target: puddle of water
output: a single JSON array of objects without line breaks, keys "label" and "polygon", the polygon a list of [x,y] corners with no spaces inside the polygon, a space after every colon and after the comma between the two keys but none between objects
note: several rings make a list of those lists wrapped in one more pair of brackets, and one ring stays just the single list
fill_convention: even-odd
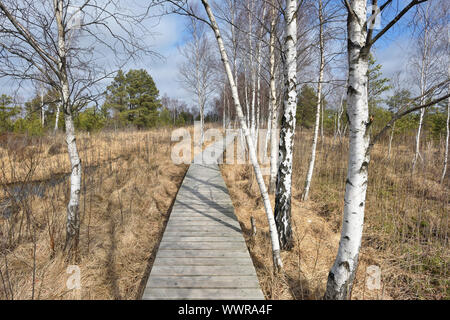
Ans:
[{"label": "puddle of water", "polygon": [[[24,183],[14,183],[6,186],[7,190],[7,198],[0,200],[0,218],[2,215],[4,219],[9,219],[15,211],[14,204],[24,200],[29,197],[38,196],[36,197],[43,198],[45,195],[47,190],[55,187],[63,183],[68,182],[70,177],[70,173],[66,174],[62,174],[47,180],[41,181],[36,181]],[[91,166],[86,168],[82,174],[92,174],[99,167],[95,166]]]}]

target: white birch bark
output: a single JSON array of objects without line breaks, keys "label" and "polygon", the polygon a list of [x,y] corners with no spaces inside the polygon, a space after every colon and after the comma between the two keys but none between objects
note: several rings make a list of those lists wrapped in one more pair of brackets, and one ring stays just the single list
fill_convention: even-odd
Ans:
[{"label": "white birch bark", "polygon": [[[425,10],[426,12],[424,18],[424,33],[421,52],[420,71],[420,93],[422,97],[427,88],[428,67],[430,50],[429,42],[428,17],[428,5]],[[420,110],[420,115],[419,124],[416,136],[415,151],[412,167],[412,174],[414,173],[417,163],[418,159],[421,158],[420,149],[420,142],[421,134],[425,112],[425,108]],[[420,104],[423,104],[424,100],[423,98],[420,99]]]},{"label": "white birch bark", "polygon": [[60,82],[61,84],[62,105],[65,115],[66,140],[71,167],[70,186],[70,196],[69,203],[67,207],[67,213],[66,236],[65,249],[70,253],[77,255],[79,239],[80,225],[79,207],[81,184],[82,167],[77,148],[74,126],[70,101],[70,93],[68,76],[67,71],[67,61],[66,42],[63,21],[63,0],[54,0],[54,4],[55,16],[58,28],[58,66],[61,76]]},{"label": "white birch bark", "polygon": [[415,144],[415,152],[413,160],[412,171],[412,173],[414,173],[417,163],[418,159],[421,158],[420,149],[420,143],[421,133],[423,125],[423,121],[425,112],[425,109],[421,109],[420,112],[419,124],[418,127],[416,135]]},{"label": "white birch bark", "polygon": [[252,39],[253,35],[252,33],[253,27],[253,21],[252,17],[254,9],[254,0],[250,0],[250,6],[248,11],[249,27],[248,37],[249,47],[249,58],[250,62],[249,67],[250,67],[251,87],[251,95],[250,118],[250,128],[251,134],[253,138],[255,146],[258,144],[256,144],[255,119],[255,112],[256,90],[256,71],[253,60],[253,43]]},{"label": "white birch bark", "polygon": [[367,75],[369,50],[365,47],[367,34],[366,19],[366,0],[353,0],[349,5],[351,10],[348,15],[348,54],[349,66],[347,100],[347,111],[349,123],[349,154],[346,185],[345,191],[343,220],[340,243],[336,259],[329,273],[328,278],[325,299],[347,299],[351,290],[357,267],[362,236],[367,185],[369,157],[368,150],[370,140],[369,133],[370,122],[368,109],[367,86]]},{"label": "white birch bark", "polygon": [[[303,193],[302,198],[303,202],[304,201],[308,200],[310,187],[314,169],[315,163],[317,142],[318,138],[319,124],[321,110],[322,100],[321,102],[322,89],[322,85],[324,70],[324,49],[323,26],[322,0],[319,0],[319,41],[320,59],[319,74],[317,96],[317,101],[316,114],[314,134],[311,153],[311,157],[309,165]],[[322,112],[322,141],[323,139],[323,110]]]},{"label": "white birch bark", "polygon": [[277,98],[277,90],[275,80],[275,29],[276,25],[275,10],[272,6],[272,20],[270,23],[270,42],[269,46],[270,64],[270,115],[269,119],[270,125],[270,166],[269,189],[269,193],[275,193],[277,179],[278,163],[278,144],[277,137],[278,121]]},{"label": "white birch bark", "polygon": [[282,55],[284,74],[284,112],[282,117],[280,134],[279,149],[278,169],[275,200],[275,218],[280,239],[280,245],[282,249],[287,250],[291,249],[293,245],[291,222],[291,196],[293,152],[296,118],[297,94],[296,90],[297,82],[296,76],[297,62],[296,46],[297,40],[297,27],[296,18],[297,0],[287,0],[285,14],[285,30],[284,47]]},{"label": "white birch bark", "polygon": [[57,106],[56,115],[55,122],[54,131],[55,133],[58,129],[58,127],[60,112],[60,106],[59,104]]},{"label": "white birch bark", "polygon": [[277,129],[278,120],[277,99],[275,76],[275,48],[276,26],[275,5],[274,0],[272,0],[272,16],[270,29],[269,52],[270,76],[270,103],[269,107],[270,109],[269,117],[270,129],[270,167],[269,188],[269,192],[274,195],[276,188],[276,177],[278,169],[278,152]]},{"label": "white birch bark", "polygon": [[256,177],[263,201],[268,221],[272,247],[273,260],[275,269],[281,269],[283,266],[280,254],[280,246],[274,217],[270,201],[268,194],[257,158],[256,151],[253,141],[250,135],[249,128],[247,127],[240,103],[238,92],[228,59],[224,44],[217,23],[207,0],[202,0],[203,5],[211,23],[211,26],[215,34],[221,56],[231,89],[233,99],[241,127],[245,135],[249,151],[249,155]]},{"label": "white birch bark", "polygon": [[44,93],[42,88],[41,97],[41,127],[43,128],[45,124],[45,117],[44,100]]}]

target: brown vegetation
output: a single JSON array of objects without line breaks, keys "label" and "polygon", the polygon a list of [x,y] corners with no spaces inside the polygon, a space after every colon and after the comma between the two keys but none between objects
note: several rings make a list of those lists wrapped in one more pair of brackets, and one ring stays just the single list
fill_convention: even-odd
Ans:
[{"label": "brown vegetation", "polygon": [[[387,159],[387,142],[380,142],[373,151],[369,172],[370,179],[367,197],[365,226],[358,270],[352,294],[352,299],[446,299],[450,297],[449,287],[450,277],[448,266],[450,255],[448,234],[449,184],[438,185],[443,152],[430,141],[423,150],[423,161],[413,177],[410,170],[413,153],[413,137],[395,137],[399,145],[394,145],[391,159]],[[271,249],[267,224],[253,171],[249,165],[222,165],[222,172],[228,187],[265,295],[270,299],[320,299],[324,294],[328,273],[336,256],[340,236],[348,150],[347,142],[325,137],[324,141],[319,141],[315,175],[312,184],[310,201],[300,202],[309,158],[312,133],[303,131],[297,134],[295,144],[292,211],[295,246],[291,251],[282,253],[285,268],[283,276],[277,278],[273,275]],[[366,286],[366,268],[371,265],[381,266],[382,284],[380,290],[368,290]],[[250,217],[256,218],[257,236],[252,238]]]},{"label": "brown vegetation", "polygon": [[[0,182],[2,186],[0,220],[0,299],[139,299],[169,213],[171,205],[188,165],[174,165],[170,159],[171,142],[169,128],[144,132],[109,132],[94,134],[80,134],[78,140],[84,173],[82,183],[80,252],[81,290],[67,290],[66,281],[70,275],[66,271],[67,266],[62,249],[64,244],[66,207],[68,201],[69,185],[67,177],[70,168],[63,136],[50,136],[32,140],[11,136],[2,141]],[[18,187],[18,194],[30,193],[25,197],[12,197],[13,187]]]}]

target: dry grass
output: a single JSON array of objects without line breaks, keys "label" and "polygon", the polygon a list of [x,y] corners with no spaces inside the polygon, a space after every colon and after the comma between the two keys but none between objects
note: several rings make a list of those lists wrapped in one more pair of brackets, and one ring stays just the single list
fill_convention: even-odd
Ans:
[{"label": "dry grass", "polygon": [[[365,227],[359,265],[352,295],[352,299],[450,299],[449,285],[450,277],[448,269],[450,254],[448,238],[449,186],[448,179],[443,187],[437,183],[440,175],[442,152],[437,145],[426,143],[422,155],[424,160],[413,177],[410,172],[413,146],[413,137],[397,137],[398,145],[393,146],[391,159],[386,159],[387,147],[385,141],[375,147],[369,169],[369,187],[367,197]],[[265,216],[256,181],[249,165],[222,165],[222,171],[228,187],[264,292],[268,299],[320,299],[324,292],[328,273],[335,258],[340,236],[348,150],[346,142],[340,143],[327,136],[319,145],[315,171],[309,201],[300,202],[309,158],[312,134],[308,132],[297,132],[295,144],[292,209],[293,228],[295,245],[291,251],[282,253],[285,270],[281,277],[273,277],[270,240]],[[366,285],[366,268],[371,265],[380,265],[382,273],[382,287],[378,290],[367,290]],[[258,231],[256,238],[251,238],[250,216],[255,218]]]},{"label": "dry grass", "polygon": [[[123,131],[79,135],[78,142],[84,170],[81,204],[81,290],[67,290],[67,263],[62,252],[65,233],[64,229],[69,187],[67,179],[69,165],[63,136],[49,136],[38,139],[14,136],[0,136],[0,214],[5,212],[5,199],[11,198],[10,189],[17,186],[21,192],[33,192],[30,196],[14,200],[8,204],[11,216],[7,218],[0,215],[0,299],[136,299],[140,297],[175,196],[188,165],[174,165],[170,159],[170,129],[146,132]],[[390,160],[386,158],[386,145],[382,143],[373,150],[366,210],[366,221],[360,261],[352,299],[449,299],[448,243],[449,182],[442,186],[437,183],[441,166],[442,146],[425,143],[422,155],[424,159],[414,177],[410,173],[413,137],[397,137]],[[334,260],[338,245],[346,170],[347,146],[327,137],[319,146],[315,172],[309,202],[300,202],[310,149],[311,132],[298,132],[295,147],[292,210],[295,245],[292,251],[282,253],[286,273],[278,277],[273,276],[269,235],[258,187],[249,165],[222,165],[222,172],[226,181],[265,295],[270,299],[320,299],[324,292],[328,272]],[[382,268],[383,289],[371,291],[365,287],[366,267],[375,264]],[[256,218],[257,237],[251,237],[250,216]],[[36,186],[46,188],[34,193]],[[22,187],[31,184],[31,190]]]},{"label": "dry grass", "polygon": [[[80,254],[81,290],[67,290],[66,283],[69,276],[66,272],[67,265],[62,250],[65,234],[64,228],[69,187],[67,179],[60,183],[50,184],[41,195],[32,195],[17,202],[15,211],[9,219],[0,217],[0,299],[128,299],[136,299],[140,297],[173,201],[188,165],[174,165],[170,159],[171,142],[169,130],[163,129],[159,131],[102,133],[90,135],[82,134],[78,140],[84,170],[80,210],[81,214]],[[62,142],[62,137],[46,137],[23,148],[41,150],[30,160],[30,155],[24,155],[21,162],[18,155],[14,156],[9,143],[3,151],[3,159],[7,159],[14,170],[3,167],[2,183],[4,187],[15,181],[39,181],[40,186],[51,182],[50,178],[68,173],[68,160]],[[27,178],[28,164],[33,162],[33,174]],[[9,195],[3,193],[0,199],[4,199]],[[36,278],[33,286],[33,272]]]}]

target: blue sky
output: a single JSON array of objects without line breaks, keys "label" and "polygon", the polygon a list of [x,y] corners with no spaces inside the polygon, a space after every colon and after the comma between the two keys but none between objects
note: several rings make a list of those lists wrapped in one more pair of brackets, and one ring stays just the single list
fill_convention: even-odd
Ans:
[{"label": "blue sky", "polygon": [[[182,59],[178,47],[183,45],[186,40],[190,36],[185,32],[186,18],[182,16],[172,14],[168,15],[162,16],[158,24],[155,19],[148,22],[147,25],[153,34],[147,38],[153,50],[162,55],[163,59],[155,58],[146,58],[135,64],[130,64],[127,68],[146,68],[155,81],[161,96],[165,94],[173,98],[177,98],[184,101],[189,105],[193,104],[194,97],[183,89],[182,85],[178,81],[178,66]],[[406,16],[392,29],[381,38],[377,43],[373,51],[378,63],[382,65],[382,69],[384,76],[389,77],[399,70],[406,70],[408,63],[408,52],[411,46],[410,29],[405,22],[410,18]],[[2,90],[0,91],[11,94],[17,89],[11,86],[11,82],[6,82],[3,79],[0,83]],[[381,23],[383,27],[392,17],[396,8],[392,8],[381,16]],[[400,0],[400,9],[406,4],[407,0]],[[34,89],[30,88],[29,90],[23,90],[34,94]],[[21,96],[27,97],[26,93]]]}]

